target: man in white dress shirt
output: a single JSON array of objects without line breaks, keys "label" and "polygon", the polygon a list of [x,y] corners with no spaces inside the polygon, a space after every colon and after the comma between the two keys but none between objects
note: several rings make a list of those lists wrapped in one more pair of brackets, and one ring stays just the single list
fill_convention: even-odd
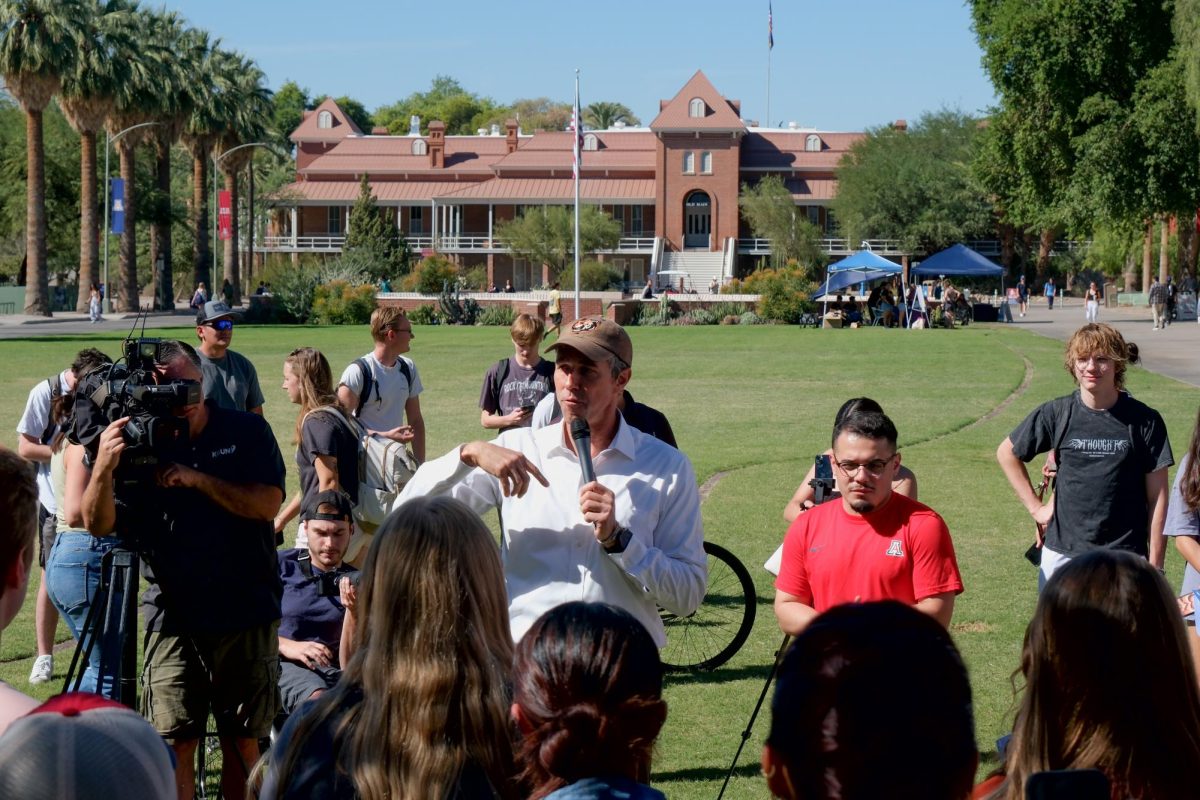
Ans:
[{"label": "man in white dress shirt", "polygon": [[[472,441],[421,467],[397,501],[430,494],[448,494],[470,505],[478,513],[498,508],[503,527],[503,552],[513,637],[518,640],[538,616],[550,608],[572,600],[605,602],[628,610],[642,622],[661,647],[666,640],[657,605],[679,615],[691,614],[702,602],[707,578],[698,492],[692,465],[680,451],[625,424],[617,406],[631,374],[632,343],[622,327],[606,319],[584,318],[575,321],[548,350],[556,350],[555,390],[564,415],[561,424],[538,429],[520,428],[504,432],[492,442]],[[571,421],[584,418],[590,426],[590,450],[597,480],[585,483],[570,431]]]}]

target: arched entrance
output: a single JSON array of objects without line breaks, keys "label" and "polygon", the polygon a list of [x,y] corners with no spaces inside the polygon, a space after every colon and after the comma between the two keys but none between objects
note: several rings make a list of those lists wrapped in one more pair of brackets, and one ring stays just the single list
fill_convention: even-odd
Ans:
[{"label": "arched entrance", "polygon": [[693,191],[685,197],[684,220],[684,247],[710,249],[711,219],[711,202],[708,194],[702,191]]}]

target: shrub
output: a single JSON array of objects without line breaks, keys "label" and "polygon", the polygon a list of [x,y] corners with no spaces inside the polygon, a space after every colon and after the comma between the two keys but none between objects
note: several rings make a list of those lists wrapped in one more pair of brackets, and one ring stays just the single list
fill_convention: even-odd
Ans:
[{"label": "shrub", "polygon": [[424,294],[440,294],[446,281],[453,287],[458,279],[459,271],[458,266],[443,256],[434,254],[423,259],[414,266],[411,273],[405,277],[401,283],[402,290],[418,292]]},{"label": "shrub", "polygon": [[[593,260],[581,261],[580,268],[580,291],[604,291],[614,287],[619,287],[623,280],[623,275],[610,265]],[[559,273],[558,279],[563,286],[574,286],[574,267],[570,266]]]},{"label": "shrub", "polygon": [[516,317],[516,313],[511,305],[495,305],[484,308],[478,319],[478,324],[489,326],[511,326]]},{"label": "shrub", "polygon": [[277,310],[277,321],[306,323],[311,315],[316,288],[321,282],[321,264],[309,262],[281,269],[266,276],[271,286],[273,307]]},{"label": "shrub", "polygon": [[320,324],[368,324],[372,313],[376,306],[374,285],[368,284],[354,285],[342,280],[335,280],[318,286],[315,290],[312,311],[313,320]]},{"label": "shrub", "polygon": [[748,325],[762,324],[763,322],[762,318],[753,311],[746,311],[741,314],[739,319],[741,324]]},{"label": "shrub", "polygon": [[470,291],[485,291],[489,288],[487,276],[487,268],[483,265],[478,265],[467,270],[461,277],[465,284],[464,288]]},{"label": "shrub", "polygon": [[407,313],[408,318],[412,324],[421,325],[437,325],[440,321],[435,307],[429,303],[418,307]]}]

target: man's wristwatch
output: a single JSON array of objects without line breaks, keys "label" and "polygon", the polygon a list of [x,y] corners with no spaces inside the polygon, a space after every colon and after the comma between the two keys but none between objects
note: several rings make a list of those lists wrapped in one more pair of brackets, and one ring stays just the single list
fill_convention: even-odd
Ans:
[{"label": "man's wristwatch", "polygon": [[610,536],[600,542],[604,551],[609,554],[619,554],[625,551],[633,535],[631,530],[622,526],[617,526]]}]

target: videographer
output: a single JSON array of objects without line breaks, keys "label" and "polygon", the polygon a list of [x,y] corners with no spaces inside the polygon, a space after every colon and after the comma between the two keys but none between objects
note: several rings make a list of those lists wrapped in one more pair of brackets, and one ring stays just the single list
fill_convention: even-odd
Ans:
[{"label": "videographer", "polygon": [[336,683],[341,674],[339,648],[346,611],[342,603],[340,583],[359,571],[342,563],[352,532],[352,502],[347,494],[337,489],[311,493],[302,505],[301,516],[308,533],[306,548],[282,551],[278,555],[279,571],[283,586],[282,617],[279,629],[278,646],[281,665],[280,691],[284,712],[289,715],[304,702],[317,696]]},{"label": "videographer", "polygon": [[[132,481],[120,469],[131,416],[124,416],[107,425],[94,444],[92,476],[83,494],[83,517],[88,530],[97,537],[116,532],[139,549],[147,590],[141,599],[147,627],[142,684],[142,712],[175,750],[178,796],[189,799],[194,781],[195,749],[211,711],[217,722],[224,759],[222,786],[226,798],[243,794],[247,767],[259,757],[258,739],[267,734],[278,709],[278,627],[281,592],[272,521],[284,497],[284,465],[274,437],[267,422],[256,414],[219,408],[212,402],[191,402],[167,412],[186,422],[187,439],[160,456],[153,480]],[[183,342],[165,340],[153,345],[154,379],[184,388],[202,386],[200,359],[193,348]]]}]

